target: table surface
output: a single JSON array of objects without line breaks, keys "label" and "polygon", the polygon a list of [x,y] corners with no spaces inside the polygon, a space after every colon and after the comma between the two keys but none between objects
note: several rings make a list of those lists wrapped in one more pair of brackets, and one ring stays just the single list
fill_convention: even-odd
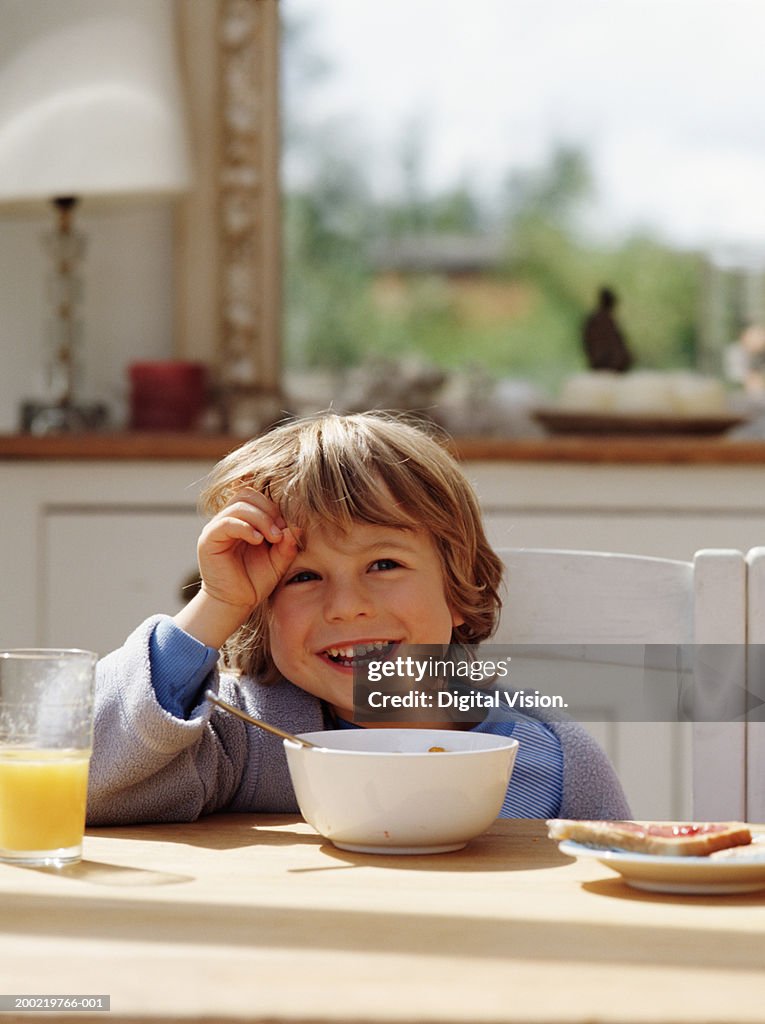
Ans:
[{"label": "table surface", "polygon": [[[165,825],[89,830],[83,863],[58,871],[0,865],[0,992],[8,994],[110,994],[110,1013],[62,1013],[61,1020],[143,1021],[460,1022],[761,1022],[765,1015],[765,894],[687,897],[639,893],[597,862],[564,858],[540,821],[500,821],[461,852],[436,856],[392,857],[355,855],[334,849],[301,820],[285,816],[215,815],[190,825]],[[58,1014],[33,1011],[0,1015],[0,1020],[53,1021]]]}]

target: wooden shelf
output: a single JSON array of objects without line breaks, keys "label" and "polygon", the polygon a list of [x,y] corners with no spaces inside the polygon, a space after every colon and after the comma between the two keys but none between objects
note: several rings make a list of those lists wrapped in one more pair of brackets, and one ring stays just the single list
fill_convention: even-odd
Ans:
[{"label": "wooden shelf", "polygon": [[[481,437],[455,439],[454,450],[459,458],[468,461],[540,462],[631,464],[765,464],[765,441],[738,441],[721,438],[650,437],[634,438],[583,437],[522,438],[512,439]],[[125,432],[38,436],[17,434],[0,436],[0,460],[199,460],[214,463],[247,439],[231,435],[208,435],[189,433],[141,433]]]},{"label": "wooden shelf", "polygon": [[38,436],[20,434],[14,435],[0,435],[0,460],[195,460],[216,461],[242,443],[244,439],[227,435],[206,435],[191,433],[160,433],[126,432],[122,433],[93,433]]},{"label": "wooden shelf", "polygon": [[455,440],[455,451],[461,459],[475,461],[561,462],[570,463],[652,464],[765,464],[765,441],[738,441],[721,438],[651,437],[597,437],[581,436],[519,439],[507,440],[499,438],[463,438]]}]

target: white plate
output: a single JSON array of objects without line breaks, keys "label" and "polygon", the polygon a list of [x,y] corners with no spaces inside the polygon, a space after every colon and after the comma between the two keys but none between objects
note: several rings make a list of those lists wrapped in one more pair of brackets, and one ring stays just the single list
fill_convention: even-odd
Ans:
[{"label": "white plate", "polygon": [[725,895],[758,891],[765,888],[765,832],[753,835],[753,844],[702,857],[683,857],[663,856],[597,848],[567,840],[558,843],[560,851],[568,856],[594,859],[620,874],[628,885],[637,889],[656,892],[679,894]]}]

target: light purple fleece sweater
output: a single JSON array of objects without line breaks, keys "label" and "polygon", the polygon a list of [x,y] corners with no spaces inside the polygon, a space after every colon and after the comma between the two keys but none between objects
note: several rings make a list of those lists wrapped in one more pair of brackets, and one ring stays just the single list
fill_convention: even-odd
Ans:
[{"label": "light purple fleece sweater", "polygon": [[[157,702],[151,679],[149,643],[158,616],[144,621],[121,648],[99,661],[97,673],[95,731],[88,797],[88,822],[92,825],[196,820],[199,816],[217,811],[298,813],[281,740],[203,702],[194,710],[188,720],[176,718]],[[631,815],[617,776],[602,750],[581,726],[572,722],[548,722],[561,744],[563,755],[563,792],[560,817],[622,819]],[[324,729],[322,706],[318,700],[285,680],[267,687],[250,678],[216,672],[210,676],[210,688],[246,712],[295,733]]]}]

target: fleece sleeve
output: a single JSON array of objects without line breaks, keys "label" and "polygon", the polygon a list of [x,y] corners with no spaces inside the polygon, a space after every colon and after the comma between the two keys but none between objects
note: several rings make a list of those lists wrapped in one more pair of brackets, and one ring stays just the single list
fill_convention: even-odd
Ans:
[{"label": "fleece sleeve", "polygon": [[[224,807],[231,801],[240,784],[248,758],[248,733],[245,724],[200,702],[182,719],[158,703],[151,678],[150,640],[158,621],[156,617],[146,621],[129,637],[123,647],[101,660],[97,668],[93,752],[89,777],[88,816],[89,824],[114,824],[159,821],[188,821]],[[220,686],[223,696],[237,702],[233,681],[225,680]],[[217,672],[209,681],[218,689]]]},{"label": "fleece sleeve", "polygon": [[620,782],[611,763],[604,752],[586,730],[578,722],[549,722],[551,728],[558,738],[563,754],[563,790],[560,816],[566,818],[589,819],[625,820],[631,818],[631,811]]}]

